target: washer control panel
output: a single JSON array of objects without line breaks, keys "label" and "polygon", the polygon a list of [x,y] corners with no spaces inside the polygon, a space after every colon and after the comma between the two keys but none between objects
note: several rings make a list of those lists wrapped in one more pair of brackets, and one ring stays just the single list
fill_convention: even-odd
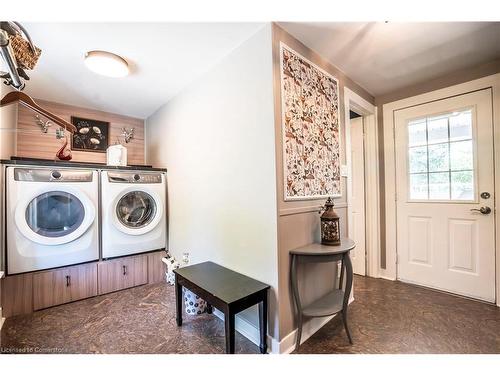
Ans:
[{"label": "washer control panel", "polygon": [[149,184],[162,183],[162,173],[156,173],[134,172],[108,172],[108,181],[112,183],[140,183]]}]

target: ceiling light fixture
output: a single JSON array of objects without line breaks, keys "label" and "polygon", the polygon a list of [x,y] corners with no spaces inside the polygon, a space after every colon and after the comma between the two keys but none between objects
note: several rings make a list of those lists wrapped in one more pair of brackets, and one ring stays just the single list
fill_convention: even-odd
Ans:
[{"label": "ceiling light fixture", "polygon": [[127,61],[123,58],[111,52],[94,50],[95,51],[90,51],[85,54],[85,63],[87,67],[92,71],[98,74],[111,77],[123,77],[129,74],[129,69]]}]

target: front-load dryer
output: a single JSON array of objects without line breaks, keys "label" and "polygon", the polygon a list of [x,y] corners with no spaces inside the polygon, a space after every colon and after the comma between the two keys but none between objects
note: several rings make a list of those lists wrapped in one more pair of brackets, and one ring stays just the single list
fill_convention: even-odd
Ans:
[{"label": "front-load dryer", "polygon": [[98,260],[99,256],[98,188],[98,171],[84,169],[23,167],[6,167],[7,180],[6,203],[7,253],[7,274],[14,274],[52,268]]},{"label": "front-load dryer", "polygon": [[110,258],[162,249],[166,247],[167,220],[166,215],[166,176],[165,172],[141,171],[102,171],[101,176],[102,222],[102,258]]}]

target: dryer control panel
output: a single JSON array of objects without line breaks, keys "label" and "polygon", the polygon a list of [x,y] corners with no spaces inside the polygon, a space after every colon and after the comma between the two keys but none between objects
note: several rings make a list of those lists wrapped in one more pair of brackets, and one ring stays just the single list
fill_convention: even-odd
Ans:
[{"label": "dryer control panel", "polygon": [[92,182],[93,178],[93,171],[91,170],[48,169],[26,168],[14,168],[14,177],[15,181],[47,182]]},{"label": "dryer control panel", "polygon": [[108,178],[109,182],[114,183],[143,183],[147,184],[162,183],[162,173],[155,173],[133,172],[108,172]]}]

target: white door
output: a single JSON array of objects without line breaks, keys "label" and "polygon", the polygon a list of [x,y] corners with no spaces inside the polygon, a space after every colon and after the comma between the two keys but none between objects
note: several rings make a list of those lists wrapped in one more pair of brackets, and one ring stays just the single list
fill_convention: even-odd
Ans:
[{"label": "white door", "polygon": [[487,89],[395,111],[397,230],[398,275],[401,280],[487,301],[495,302],[495,278],[494,187],[492,109],[491,91]]},{"label": "white door", "polygon": [[365,245],[365,211],[364,150],[363,127],[363,118],[359,117],[350,120],[350,135],[351,157],[351,168],[350,179],[351,177],[349,204],[349,223],[348,227],[349,237],[355,241],[356,245],[355,249],[350,253],[353,266],[353,272],[364,276],[366,272]]}]

